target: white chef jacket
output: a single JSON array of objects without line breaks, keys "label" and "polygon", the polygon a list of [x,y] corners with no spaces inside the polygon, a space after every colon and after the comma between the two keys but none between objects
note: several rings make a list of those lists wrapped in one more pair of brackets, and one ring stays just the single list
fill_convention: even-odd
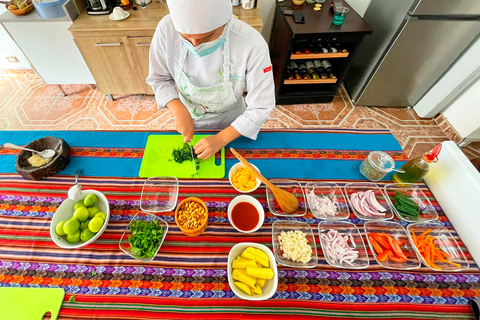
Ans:
[{"label": "white chef jacket", "polygon": [[[233,18],[229,23],[230,41],[230,56],[231,64],[230,78],[237,101],[243,101],[243,93],[247,92],[245,99],[248,108],[240,115],[241,110],[229,113],[234,117],[225,123],[225,114],[215,115],[209,119],[209,127],[213,129],[224,128],[231,124],[240,134],[252,139],[256,139],[258,132],[275,106],[274,84],[268,46],[259,32],[244,22]],[[149,75],[145,81],[153,88],[157,103],[160,108],[165,107],[168,102],[179,97],[174,81],[175,69],[177,64],[182,43],[180,36],[174,28],[170,15],[166,15],[160,22],[157,27],[151,44],[149,60]],[[200,58],[188,52],[183,70],[193,85],[201,87],[208,86],[221,82],[220,78],[223,70],[223,47],[206,56]],[[196,128],[203,120],[194,119]]]}]

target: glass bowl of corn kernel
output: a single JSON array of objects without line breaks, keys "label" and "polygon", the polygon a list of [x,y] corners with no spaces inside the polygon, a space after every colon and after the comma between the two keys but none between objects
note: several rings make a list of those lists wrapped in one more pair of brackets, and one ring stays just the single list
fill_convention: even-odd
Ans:
[{"label": "glass bowl of corn kernel", "polygon": [[[239,162],[232,166],[229,172],[229,180],[234,189],[242,193],[249,193],[254,191],[260,186],[261,182],[253,173],[240,162]],[[259,172],[261,171],[253,164],[251,165]]]},{"label": "glass bowl of corn kernel", "polygon": [[203,233],[207,226],[208,222],[208,208],[204,201],[198,198],[194,197],[189,197],[180,202],[176,209],[175,214],[175,221],[177,225],[184,234],[191,237],[195,237]]}]

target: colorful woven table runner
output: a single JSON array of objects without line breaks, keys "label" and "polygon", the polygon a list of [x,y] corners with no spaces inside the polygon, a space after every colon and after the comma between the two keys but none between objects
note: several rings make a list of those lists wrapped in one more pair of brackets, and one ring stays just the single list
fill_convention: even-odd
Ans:
[{"label": "colorful woven table runner", "polygon": [[[434,272],[424,267],[414,271],[398,271],[384,269],[377,264],[369,251],[370,265],[368,269],[356,271],[332,268],[326,263],[319,245],[317,249],[320,261],[315,269],[295,269],[279,266],[279,285],[276,293],[270,300],[253,302],[236,298],[229,287],[227,277],[227,259],[230,248],[240,242],[256,242],[272,247],[271,226],[277,218],[266,211],[265,224],[254,234],[242,234],[234,230],[227,218],[227,205],[237,194],[227,180],[181,180],[178,202],[189,196],[201,197],[208,205],[210,212],[208,227],[203,235],[193,239],[184,235],[175,224],[173,211],[159,214],[169,223],[169,230],[164,243],[153,262],[142,263],[124,254],[118,247],[118,242],[131,217],[139,210],[139,201],[144,179],[110,177],[80,178],[84,189],[95,189],[104,193],[110,202],[111,218],[105,233],[95,242],[85,247],[69,250],[58,247],[52,242],[49,232],[51,217],[64,199],[73,177],[55,176],[40,182],[27,181],[15,174],[0,174],[0,286],[47,287],[62,287],[66,292],[59,319],[310,319],[473,319],[473,314],[468,304],[469,300],[480,296],[480,271],[449,222],[425,186],[420,185],[441,215],[439,220],[451,231],[464,251],[470,263],[470,269],[456,273]],[[308,222],[313,228],[318,246],[317,219],[309,214],[296,220]],[[263,185],[253,193],[266,208],[265,189]],[[351,215],[349,220],[358,225],[363,235],[363,222]],[[336,181],[343,186],[347,181]],[[68,302],[75,295],[75,301]]]},{"label": "colorful woven table runner", "polygon": [[[361,162],[374,150],[381,150],[390,154],[400,167],[407,159],[399,144],[388,130],[355,130],[323,129],[315,130],[262,131],[255,142],[246,138],[237,139],[226,147],[226,178],[231,167],[238,162],[227,147],[233,147],[246,158],[258,167],[265,176],[271,178],[359,179],[363,179],[358,169]],[[146,142],[149,135],[179,134],[174,132],[109,132],[87,131],[0,131],[0,144],[7,142],[24,145],[33,140],[49,135],[64,139],[72,148],[72,161],[61,174],[74,175],[77,169],[82,168],[82,176],[93,176],[138,177],[140,167]],[[0,148],[0,173],[14,173],[16,150]]]}]

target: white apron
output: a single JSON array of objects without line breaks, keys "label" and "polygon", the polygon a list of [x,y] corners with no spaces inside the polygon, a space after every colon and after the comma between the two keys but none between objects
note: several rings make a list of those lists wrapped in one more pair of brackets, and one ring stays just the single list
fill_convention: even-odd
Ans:
[{"label": "white apron", "polygon": [[245,105],[243,98],[237,101],[230,78],[230,49],[229,42],[230,38],[229,25],[228,23],[225,28],[225,41],[223,45],[223,55],[224,59],[223,68],[223,75],[220,82],[210,86],[202,87],[198,87],[192,84],[183,70],[188,50],[182,43],[181,47],[180,54],[175,73],[175,81],[180,93],[180,99],[192,115],[196,129],[208,128],[209,129],[223,129],[227,127],[240,115],[245,111]]}]

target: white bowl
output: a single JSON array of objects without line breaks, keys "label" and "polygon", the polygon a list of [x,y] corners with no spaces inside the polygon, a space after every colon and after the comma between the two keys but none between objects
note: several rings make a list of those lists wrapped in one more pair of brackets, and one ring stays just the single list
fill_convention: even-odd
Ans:
[{"label": "white bowl", "polygon": [[[228,210],[228,219],[233,227],[238,231],[244,233],[250,233],[254,232],[260,228],[263,224],[264,223],[265,213],[263,208],[260,202],[255,198],[251,196],[247,195],[241,195],[236,197],[229,203]],[[247,202],[253,205],[257,210],[259,214],[259,221],[257,225],[251,230],[247,231],[244,231],[239,229],[233,224],[231,215],[233,210],[234,206],[240,202]]]},{"label": "white bowl", "polygon": [[[239,192],[244,193],[249,193],[254,191],[261,185],[261,181],[257,178],[256,179],[256,184],[254,188],[250,190],[246,191],[243,191],[236,188],[232,182],[232,177],[234,173],[236,173],[239,168],[244,167],[245,167],[240,161],[230,168],[229,173],[229,181],[233,188]],[[255,165],[251,164],[259,173],[260,171]]]},{"label": "white bowl", "polygon": [[[278,273],[276,261],[274,256],[270,249],[264,245],[255,243],[245,242],[243,243],[239,243],[232,247],[229,253],[228,260],[228,265],[227,269],[228,277],[228,282],[230,287],[235,294],[239,297],[246,300],[266,300],[272,297],[277,290],[278,282]],[[232,274],[233,270],[232,266],[232,262],[248,247],[253,247],[261,250],[267,254],[269,258],[270,262],[270,267],[274,272],[275,275],[273,279],[267,279],[265,285],[262,289],[262,295],[251,296],[244,292],[240,289],[235,286]]]},{"label": "white bowl", "polygon": [[[106,228],[109,221],[110,215],[110,211],[108,201],[106,197],[101,192],[94,190],[83,190],[78,198],[72,200],[68,198],[62,202],[62,203],[57,209],[52,219],[50,227],[50,234],[53,241],[59,246],[63,248],[71,249],[85,246],[93,242],[100,237]],[[70,219],[73,215],[73,207],[77,201],[82,200],[89,194],[96,194],[98,201],[96,206],[100,209],[100,211],[105,213],[106,217],[105,221],[100,231],[95,234],[89,241],[85,242],[80,241],[74,244],[67,242],[66,237],[57,235],[55,230],[58,223],[64,220]]]}]

